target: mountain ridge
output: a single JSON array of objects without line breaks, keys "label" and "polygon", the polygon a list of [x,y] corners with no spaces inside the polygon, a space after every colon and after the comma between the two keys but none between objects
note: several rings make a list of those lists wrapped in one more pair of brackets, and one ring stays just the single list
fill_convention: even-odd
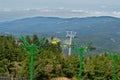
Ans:
[{"label": "mountain ridge", "polygon": [[[77,30],[81,29],[85,30],[85,28],[90,30],[88,31],[92,31],[92,28],[91,30],[89,29],[90,27],[95,28],[97,28],[94,26],[100,26],[101,24],[106,25],[106,24],[108,25],[112,22],[114,22],[112,27],[115,26],[120,26],[118,23],[120,22],[120,18],[113,17],[109,16],[91,17],[81,18],[67,18],[51,17],[44,17],[39,16],[35,17],[27,18],[15,20],[14,21],[4,22],[0,23],[0,28],[1,28],[0,32],[8,32],[21,31],[21,32],[25,30],[26,32],[30,32],[32,33],[36,32],[40,33],[38,32],[43,32],[56,31],[56,30],[60,32],[60,31],[64,30],[62,31],[69,30],[73,30],[77,31]],[[30,30],[29,29],[29,28],[33,30],[32,31]],[[38,30],[38,29],[42,29],[39,31]],[[49,30],[46,29],[48,28]],[[20,30],[17,30],[18,29]]]},{"label": "mountain ridge", "polygon": [[[56,36],[58,37],[59,36],[63,38],[64,37],[65,39],[66,31],[70,31],[69,30],[77,32],[78,40],[77,44],[79,42],[84,44],[85,43],[91,41],[96,44],[94,45],[97,46],[98,52],[101,51],[106,51],[100,48],[109,49],[111,49],[113,51],[118,52],[120,51],[119,47],[120,49],[120,18],[117,18],[109,16],[94,17],[78,18],[67,18],[49,17],[40,17],[40,16],[38,17],[26,18],[18,20],[11,21],[2,23],[0,23],[0,33],[3,34],[12,34],[16,36],[25,35],[30,35],[35,34],[39,35],[42,34],[46,34]],[[113,42],[114,41],[116,42]]]}]

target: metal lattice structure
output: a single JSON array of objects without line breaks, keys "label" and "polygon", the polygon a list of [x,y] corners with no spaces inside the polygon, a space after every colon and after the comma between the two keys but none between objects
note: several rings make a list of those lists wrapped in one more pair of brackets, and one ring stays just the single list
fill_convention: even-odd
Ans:
[{"label": "metal lattice structure", "polygon": [[[23,50],[27,52],[30,56],[30,80],[33,80],[33,76],[34,66],[34,54],[35,52],[39,52],[43,49],[41,48],[43,47],[34,45],[28,43],[28,42],[23,35],[22,37],[21,35],[21,39],[23,43],[22,48]],[[45,38],[42,38],[39,42],[41,43],[39,44],[44,44],[45,42]]]},{"label": "metal lattice structure", "polygon": [[92,43],[91,42],[87,44],[89,45],[85,46],[79,46],[81,47],[77,46],[77,43],[73,40],[72,44],[73,42],[73,48],[79,55],[79,65],[80,63],[79,71],[78,80],[82,80],[82,68],[83,64],[82,66],[83,56],[84,52],[86,52],[90,51],[90,47]]},{"label": "metal lattice structure", "polygon": [[69,39],[69,43],[68,47],[69,45],[69,50],[68,55],[71,55],[71,51],[72,47],[71,48],[72,44],[72,39],[76,37],[76,32],[71,31],[67,31],[67,33],[66,37],[70,38]]}]

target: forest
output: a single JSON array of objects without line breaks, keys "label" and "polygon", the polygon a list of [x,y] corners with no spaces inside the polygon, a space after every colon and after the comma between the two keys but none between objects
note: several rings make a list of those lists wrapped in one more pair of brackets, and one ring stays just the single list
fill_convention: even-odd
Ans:
[{"label": "forest", "polygon": [[[31,37],[28,35],[25,36],[25,39],[32,45],[34,45],[41,46],[42,50],[41,48],[38,52],[36,51],[34,55],[34,70],[33,74],[34,80],[51,80],[54,78],[61,77],[65,77],[71,80],[78,80],[79,68],[80,67],[79,60],[79,54],[77,53],[71,55],[67,55],[62,52],[62,49],[60,45],[62,43],[58,42],[57,44],[52,44],[50,41],[50,40],[46,39],[44,43],[40,43],[39,40],[38,36],[35,34]],[[0,74],[5,74],[9,76],[14,77],[20,76],[23,77],[23,80],[29,80],[30,72],[30,56],[27,52],[23,50],[22,45],[22,41],[20,37],[16,39],[14,36],[10,35],[0,35]],[[100,54],[84,57],[83,55],[82,68],[82,80],[120,80],[120,58],[119,54],[120,53],[116,54],[116,58],[112,58],[111,58],[107,52],[103,52],[105,53],[98,53]],[[116,60],[116,70],[114,70],[115,63]],[[53,37],[51,37],[51,41],[53,40]],[[115,61],[113,60],[115,59]]]}]

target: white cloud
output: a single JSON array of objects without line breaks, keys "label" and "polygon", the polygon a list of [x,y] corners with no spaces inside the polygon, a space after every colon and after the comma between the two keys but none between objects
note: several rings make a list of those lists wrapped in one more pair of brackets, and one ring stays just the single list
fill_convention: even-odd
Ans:
[{"label": "white cloud", "polygon": [[115,17],[120,17],[120,12],[115,11],[114,10],[113,15],[115,15]]},{"label": "white cloud", "polygon": [[11,9],[0,9],[0,22],[3,21],[12,20],[28,17],[41,16],[45,16],[60,17],[66,17],[64,18],[68,17],[66,18],[73,17],[83,17],[98,16],[108,16],[119,17],[120,19],[120,12],[115,11],[111,12],[100,11],[96,11],[88,10],[90,11],[83,10],[79,10],[75,9],[71,10],[70,9],[66,9],[63,7],[59,8],[53,9],[44,8],[38,9],[25,9],[21,10]]}]

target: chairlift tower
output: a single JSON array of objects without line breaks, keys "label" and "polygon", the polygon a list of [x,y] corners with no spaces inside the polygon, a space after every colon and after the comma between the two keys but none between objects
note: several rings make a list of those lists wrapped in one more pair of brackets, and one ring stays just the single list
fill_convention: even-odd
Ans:
[{"label": "chairlift tower", "polygon": [[44,44],[46,39],[44,38],[46,37],[43,38],[39,41],[40,43],[41,44],[40,46],[37,46],[33,44],[29,44],[25,37],[23,36],[21,36],[21,39],[23,43],[21,47],[22,47],[23,50],[27,52],[30,56],[30,80],[33,80],[34,74],[34,56],[35,52],[41,52],[42,51],[42,47],[41,45],[43,44]]},{"label": "chairlift tower", "polygon": [[69,39],[69,43],[68,46],[69,50],[68,51],[68,55],[71,55],[72,43],[72,39],[76,37],[76,32],[70,31],[66,31],[67,33],[66,37],[70,38]]}]

